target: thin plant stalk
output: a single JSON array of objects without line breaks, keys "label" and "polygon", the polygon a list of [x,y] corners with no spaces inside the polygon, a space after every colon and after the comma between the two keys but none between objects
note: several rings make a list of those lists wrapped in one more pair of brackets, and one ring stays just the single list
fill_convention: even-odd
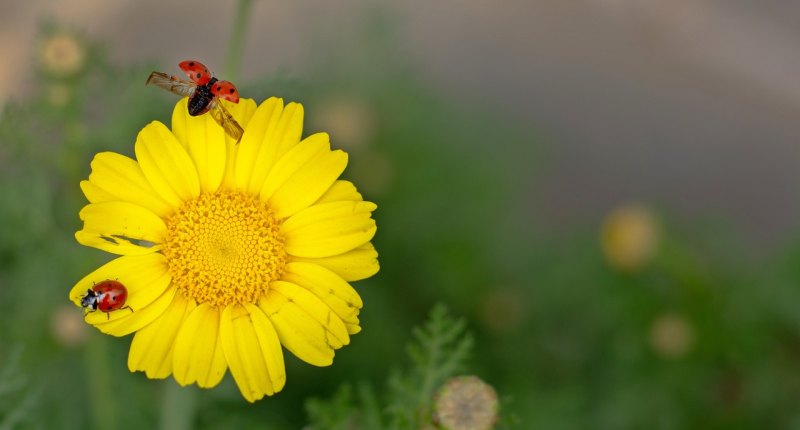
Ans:
[{"label": "thin plant stalk", "polygon": [[242,61],[244,41],[248,22],[249,13],[251,8],[252,0],[238,0],[237,6],[228,47],[226,54],[224,73],[225,79],[235,82],[239,79],[239,69]]}]

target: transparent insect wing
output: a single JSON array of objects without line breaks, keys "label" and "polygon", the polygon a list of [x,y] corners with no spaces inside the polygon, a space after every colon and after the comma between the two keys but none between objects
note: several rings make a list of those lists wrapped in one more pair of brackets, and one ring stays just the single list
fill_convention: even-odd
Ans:
[{"label": "transparent insect wing", "polygon": [[208,68],[200,62],[193,60],[187,60],[179,63],[179,66],[187,75],[190,79],[198,85],[206,85],[212,78],[211,74]]},{"label": "transparent insect wing", "polygon": [[238,143],[242,136],[244,131],[232,115],[223,105],[221,101],[215,100],[210,113],[215,121],[224,129],[226,133]]},{"label": "transparent insect wing", "polygon": [[235,86],[231,82],[227,81],[218,81],[214,83],[211,89],[212,94],[218,97],[229,101],[235,103],[239,103],[239,95],[238,91]]},{"label": "transparent insect wing", "polygon": [[189,97],[193,95],[196,89],[197,85],[194,83],[182,80],[162,72],[152,72],[145,84],[151,84],[169,91],[180,96]]}]

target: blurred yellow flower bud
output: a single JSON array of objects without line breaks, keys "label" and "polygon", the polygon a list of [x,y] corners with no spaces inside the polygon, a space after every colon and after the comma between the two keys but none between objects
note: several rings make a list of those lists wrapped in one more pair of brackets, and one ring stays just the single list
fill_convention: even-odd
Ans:
[{"label": "blurred yellow flower bud", "polygon": [[616,209],[607,216],[603,224],[601,234],[601,245],[605,258],[611,266],[619,270],[628,271],[634,271],[640,269],[650,261],[658,248],[660,237],[660,226],[654,214],[648,209],[642,206],[630,204]]},{"label": "blurred yellow flower bud", "polygon": [[331,97],[327,100],[323,101],[313,119],[314,124],[321,129],[329,132],[333,145],[352,151],[364,148],[372,140],[375,127],[375,120],[371,109],[365,102],[349,97]]},{"label": "blurred yellow flower bud", "polygon": [[80,345],[86,341],[88,335],[87,326],[84,322],[82,312],[69,305],[66,305],[57,307],[51,317],[51,333],[54,339],[61,345],[65,347],[75,347]]},{"label": "blurred yellow flower bud", "polygon": [[42,68],[47,72],[59,76],[66,76],[75,74],[83,68],[87,55],[85,47],[74,35],[66,32],[59,32],[45,39],[41,45],[40,54],[40,61]]}]

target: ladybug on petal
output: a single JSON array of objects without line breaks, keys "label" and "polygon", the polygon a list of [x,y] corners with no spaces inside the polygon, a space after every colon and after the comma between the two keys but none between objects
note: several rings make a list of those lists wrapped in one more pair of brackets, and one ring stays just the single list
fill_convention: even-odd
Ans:
[{"label": "ladybug on petal", "polygon": [[110,320],[110,312],[122,309],[130,309],[133,313],[133,309],[129,306],[124,306],[128,295],[126,287],[118,281],[112,280],[105,280],[95,285],[84,294],[81,298],[81,306],[87,310],[87,313],[99,310],[106,313]]},{"label": "ladybug on petal", "polygon": [[188,111],[191,116],[197,116],[209,112],[217,123],[224,129],[226,133],[238,143],[243,133],[243,129],[219,100],[223,99],[235,103],[239,102],[238,90],[231,82],[219,80],[211,74],[206,66],[196,60],[187,60],[178,64],[191,80],[191,82],[180,79],[162,72],[152,72],[145,84],[153,84],[181,96],[189,97],[188,104]]}]

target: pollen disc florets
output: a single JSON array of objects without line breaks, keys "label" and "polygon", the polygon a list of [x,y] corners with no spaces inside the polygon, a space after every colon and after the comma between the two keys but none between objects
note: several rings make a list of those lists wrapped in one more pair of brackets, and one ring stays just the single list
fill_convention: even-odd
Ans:
[{"label": "pollen disc florets", "polygon": [[223,190],[213,193],[203,194],[196,198],[185,202],[167,221],[168,230],[163,250],[174,283],[183,294],[199,303],[207,303],[220,307],[236,303],[254,303],[265,294],[271,282],[281,277],[286,261],[283,237],[279,234],[280,221],[276,219],[267,204],[256,197],[236,191]]}]

